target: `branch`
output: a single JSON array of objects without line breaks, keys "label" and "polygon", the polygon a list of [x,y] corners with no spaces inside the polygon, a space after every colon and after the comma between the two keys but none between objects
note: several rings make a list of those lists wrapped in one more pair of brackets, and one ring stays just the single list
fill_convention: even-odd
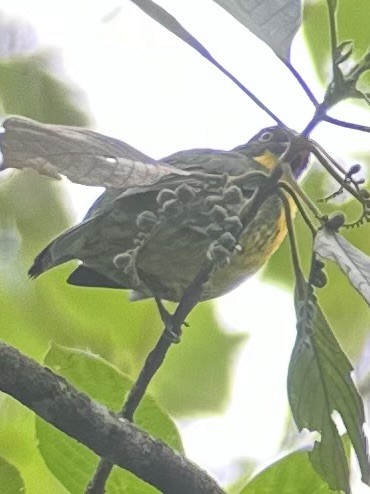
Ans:
[{"label": "branch", "polygon": [[[186,318],[194,307],[199,302],[204,283],[208,280],[212,267],[212,263],[206,262],[204,267],[187,289],[184,294],[173,315],[163,312],[166,310],[162,307],[161,315],[165,323],[165,327],[160,338],[154,348],[148,356],[141,371],[128,396],[121,411],[120,416],[132,423],[133,416],[151,381],[157,371],[163,362],[171,344],[179,342],[182,326]],[[112,469],[113,465],[106,457],[102,457],[95,473],[88,485],[84,494],[104,494],[105,490],[105,485]],[[161,311],[161,302],[159,301],[159,308]]]},{"label": "branch", "polygon": [[218,62],[198,40],[193,36],[178,22],[176,18],[169,13],[162,7],[151,0],[131,0],[134,4],[149,16],[171,32],[197,51],[200,55],[210,62],[243,91],[257,106],[268,114],[278,125],[285,126],[281,120],[260,100],[232,74]]},{"label": "branch", "polygon": [[327,115],[326,115],[324,119],[327,122],[335,125],[354,130],[362,131],[363,132],[370,133],[370,126],[367,126],[350,122],[346,122],[332,117]]},{"label": "branch", "polygon": [[207,494],[224,494],[223,490],[205,472],[178,453],[173,451],[165,444],[142,431],[128,421],[120,418],[108,409],[74,388],[64,379],[25,356],[15,349],[1,342],[0,347],[0,390],[10,395],[60,430],[83,444],[100,456],[129,471],[166,494],[188,494],[189,492]]},{"label": "branch", "polygon": [[281,62],[286,66],[293,76],[297,81],[315,108],[319,106],[319,102],[314,95],[308,85],[305,81],[301,75],[290,62],[281,58],[280,57]]}]

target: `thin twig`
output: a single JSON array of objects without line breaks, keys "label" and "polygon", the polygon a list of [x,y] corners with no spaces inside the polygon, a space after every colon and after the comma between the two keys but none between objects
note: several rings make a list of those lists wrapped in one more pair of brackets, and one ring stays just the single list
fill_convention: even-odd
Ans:
[{"label": "thin twig", "polygon": [[300,214],[313,235],[317,234],[316,233],[316,229],[313,225],[304,208],[297,194],[296,193],[289,184],[284,182],[285,181],[280,181],[279,184],[280,188],[284,189],[293,198],[294,202],[297,207]]},{"label": "thin twig", "polygon": [[323,120],[329,123],[346,128],[360,131],[368,133],[370,133],[370,126],[367,126],[359,124],[343,121],[330,116],[326,115]]},{"label": "thin twig", "polygon": [[346,190],[361,204],[363,204],[363,199],[360,193],[355,189],[341,177],[337,171],[329,164],[326,157],[321,154],[320,150],[313,147],[311,151],[320,163],[338,183]]},{"label": "thin twig", "polygon": [[288,199],[282,191],[279,191],[279,195],[283,203],[284,210],[288,233],[289,242],[290,242],[291,253],[294,271],[296,279],[297,287],[299,294],[302,294],[304,289],[304,281],[302,276],[302,272],[300,267],[299,256],[295,238],[294,228],[293,226],[290,207]]},{"label": "thin twig", "polygon": [[319,106],[319,102],[316,98],[307,84],[301,75],[289,61],[282,59],[280,59],[288,69],[297,81],[309,99],[315,107],[315,108]]},{"label": "thin twig", "polygon": [[336,23],[335,12],[335,8],[333,0],[327,0],[328,13],[329,19],[330,40],[331,50],[332,65],[333,75],[333,81],[337,80],[338,77],[342,78],[342,74],[335,60],[336,56],[336,50],[338,45],[337,36]]},{"label": "thin twig", "polygon": [[[168,314],[165,318],[165,327],[160,338],[154,348],[148,356],[138,378],[131,389],[127,399],[121,411],[120,415],[127,420],[132,421],[134,414],[138,407],[153,377],[163,362],[166,355],[172,343],[179,341],[182,326],[185,320],[195,305],[199,302],[204,283],[208,280],[210,274],[213,266],[211,262],[206,262],[205,265],[194,280],[186,290],[173,315]],[[114,465],[106,459],[102,457],[94,475],[87,488],[84,494],[104,494],[106,482]]]},{"label": "thin twig", "polygon": [[151,0],[132,0],[133,3],[149,16],[193,48],[203,57],[215,66],[245,93],[256,105],[270,116],[278,125],[285,126],[282,121],[247,88],[234,76],[218,62],[214,58],[204,46],[181,25],[174,16],[173,16],[160,6],[155,3]]},{"label": "thin twig", "polygon": [[315,127],[324,120],[325,120],[326,116],[327,107],[325,103],[321,103],[317,108],[315,114],[311,120],[306,126],[302,132],[301,134],[304,136],[308,137]]},{"label": "thin twig", "polygon": [[322,216],[321,212],[303,192],[297,183],[295,179],[292,174],[291,169],[288,163],[283,163],[282,165],[284,169],[284,180],[304,203],[314,216],[314,217],[320,221]]}]

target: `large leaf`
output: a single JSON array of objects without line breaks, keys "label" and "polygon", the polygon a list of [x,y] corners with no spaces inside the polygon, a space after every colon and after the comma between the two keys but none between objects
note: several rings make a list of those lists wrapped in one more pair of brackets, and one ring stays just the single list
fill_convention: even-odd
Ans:
[{"label": "large leaf", "polygon": [[[119,411],[125,395],[132,386],[132,381],[110,364],[99,357],[90,353],[56,345],[52,345],[45,358],[45,364],[79,389],[114,411]],[[41,419],[36,418],[36,430],[40,451],[48,467],[63,485],[73,494],[80,494],[94,473],[98,460],[97,456],[85,447],[48,424]],[[160,438],[176,450],[182,451],[181,441],[175,426],[166,413],[162,411],[151,397],[145,396],[135,415],[135,421],[137,425],[154,436]],[[107,494],[119,494],[123,493],[144,494],[158,492],[153,487],[145,483],[123,469],[115,468],[107,486]]]},{"label": "large leaf", "polygon": [[343,237],[337,233],[323,228],[316,233],[314,245],[314,250],[320,257],[334,261],[348,278],[354,287],[362,296],[370,306],[370,257],[354,246]]},{"label": "large leaf", "polygon": [[244,0],[243,2],[236,0],[214,0],[242,24],[261,39],[281,58],[286,61],[289,60],[290,50],[293,39],[300,26],[302,17],[300,0]]},{"label": "large leaf", "polygon": [[1,490],[2,494],[20,494],[24,493],[24,484],[20,473],[14,466],[10,464],[4,459],[0,457],[0,472]]},{"label": "large leaf", "polygon": [[61,173],[74,182],[84,185],[118,188],[149,185],[155,184],[165,176],[188,176],[190,173],[154,160],[122,141],[99,134],[90,130],[66,126],[42,124],[32,120],[18,117],[12,117],[5,120],[3,124],[5,131],[0,140],[0,146],[3,157],[3,164],[1,169],[12,168],[31,168],[44,175],[59,179]]},{"label": "large leaf", "polygon": [[335,410],[340,414],[359,462],[363,482],[370,484],[370,470],[367,441],[363,431],[365,419],[362,400],[351,378],[352,366],[336,340],[325,317],[309,289],[306,285],[302,293],[296,293],[297,328],[297,337],[290,363],[288,377],[288,395],[294,419],[299,429],[307,429],[320,432],[321,438],[315,445],[310,455],[313,466],[331,488],[349,493],[349,470],[341,438],[332,417]]},{"label": "large leaf", "polygon": [[240,492],[240,494],[292,494],[330,494],[333,492],[314,470],[309,460],[308,452],[300,451],[292,453],[285,457],[270,465],[251,480]]}]

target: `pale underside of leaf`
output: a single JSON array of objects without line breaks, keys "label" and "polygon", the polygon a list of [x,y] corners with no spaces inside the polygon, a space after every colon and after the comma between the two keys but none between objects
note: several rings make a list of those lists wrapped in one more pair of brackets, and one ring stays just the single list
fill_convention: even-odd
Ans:
[{"label": "pale underside of leaf", "polygon": [[301,24],[302,16],[301,0],[213,0],[218,4],[263,41],[281,58],[287,62],[289,58],[291,45],[294,37]]},{"label": "pale underside of leaf", "polygon": [[72,181],[83,185],[98,186],[110,188],[124,188],[138,186],[146,186],[158,183],[163,177],[182,176],[188,176],[189,172],[184,171],[157,161],[149,157],[122,141],[82,128],[58,125],[43,124],[23,117],[9,117],[3,123],[4,131],[0,139],[0,145],[3,161],[1,169],[12,168],[22,169],[31,168],[42,174],[58,179],[62,174]]},{"label": "pale underside of leaf", "polygon": [[354,246],[347,240],[343,237],[335,232],[331,232],[325,229],[321,229],[317,233],[315,238],[314,247],[315,252],[321,257],[335,262],[349,279],[353,286],[362,296],[370,306],[370,257]]}]

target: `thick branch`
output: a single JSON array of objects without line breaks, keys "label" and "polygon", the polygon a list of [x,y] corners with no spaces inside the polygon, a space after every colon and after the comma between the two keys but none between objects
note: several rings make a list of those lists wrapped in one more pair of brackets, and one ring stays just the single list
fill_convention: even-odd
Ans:
[{"label": "thick branch", "polygon": [[154,486],[163,493],[174,494],[202,493],[207,494],[223,494],[222,489],[203,471],[180,454],[172,450],[162,442],[145,433],[128,421],[118,417],[105,407],[93,401],[86,395],[78,391],[62,378],[4,343],[0,343],[0,390],[12,396],[52,425],[85,445],[98,455],[131,472],[146,482]]}]

